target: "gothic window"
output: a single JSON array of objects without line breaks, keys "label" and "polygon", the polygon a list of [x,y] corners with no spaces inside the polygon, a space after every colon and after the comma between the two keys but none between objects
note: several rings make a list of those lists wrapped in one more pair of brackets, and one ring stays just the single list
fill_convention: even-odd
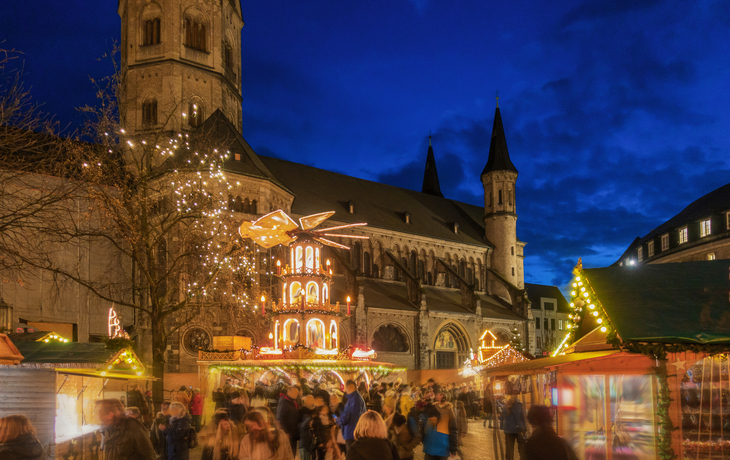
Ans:
[{"label": "gothic window", "polygon": [[418,265],[417,263],[418,269],[418,277],[423,281],[425,281],[425,268],[424,261],[422,260],[418,260]]},{"label": "gothic window", "polygon": [[359,270],[361,267],[361,258],[362,246],[358,241],[353,245],[352,252],[352,268],[355,270]]},{"label": "gothic window", "polygon": [[251,214],[257,214],[257,200],[253,199],[255,200],[252,200],[250,205],[249,212]]},{"label": "gothic window", "polygon": [[204,110],[201,104],[191,101],[190,100],[188,107],[188,114],[187,112],[188,124],[189,126],[195,128],[201,125],[204,119]]},{"label": "gothic window", "polygon": [[379,352],[409,352],[409,347],[407,339],[403,333],[395,326],[390,324],[381,326],[373,335],[372,349]]},{"label": "gothic window", "polygon": [[243,212],[243,204],[240,196],[237,196],[235,199],[233,209],[236,212]]},{"label": "gothic window", "polygon": [[154,19],[148,19],[143,22],[143,36],[142,45],[146,46],[158,44],[160,43],[160,21],[159,17]]},{"label": "gothic window", "polygon": [[226,42],[224,44],[224,56],[223,62],[224,60],[224,66],[229,69],[233,69],[234,67],[233,56],[233,51],[230,45]]},{"label": "gothic window", "polygon": [[372,276],[371,275],[371,257],[369,252],[364,252],[363,256],[364,264],[364,275],[368,277]]},{"label": "gothic window", "polygon": [[149,98],[143,102],[142,107],[142,121],[143,125],[157,125],[157,102],[155,98]]},{"label": "gothic window", "polygon": [[212,342],[210,334],[205,329],[198,327],[192,327],[187,330],[183,338],[183,346],[186,351],[191,354],[197,354],[198,350],[205,350],[210,348]]},{"label": "gothic window", "polygon": [[185,46],[201,51],[207,51],[206,46],[206,26],[197,19],[187,18],[184,23],[185,31]]},{"label": "gothic window", "polygon": [[418,258],[416,250],[412,250],[410,254],[410,259],[408,267],[412,275],[417,275],[417,258]]},{"label": "gothic window", "polygon": [[250,209],[250,201],[248,198],[244,198],[243,201],[242,208],[242,212],[247,213],[249,213]]}]

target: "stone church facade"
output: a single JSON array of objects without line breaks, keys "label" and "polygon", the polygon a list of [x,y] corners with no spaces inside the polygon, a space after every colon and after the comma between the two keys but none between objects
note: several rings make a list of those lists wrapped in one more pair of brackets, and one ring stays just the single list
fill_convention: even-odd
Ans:
[{"label": "stone church facade", "polygon": [[[242,135],[241,30],[244,24],[239,0],[119,0],[122,34],[120,120],[126,132],[142,135],[160,131],[191,133],[207,126],[225,134],[232,157],[225,172],[238,183],[228,204],[237,219],[254,219],[279,208],[297,217],[327,211],[337,212],[324,226],[363,222],[369,225],[348,230],[367,239],[340,239],[351,251],[326,248],[322,258],[330,261],[335,276],[331,299],[341,303],[343,316],[348,295],[352,300],[352,315],[343,319],[339,343],[377,349],[380,360],[403,365],[411,369],[457,368],[478,346],[479,337],[489,328],[505,344],[518,333],[527,352],[536,352],[535,324],[524,280],[524,243],[517,238],[517,169],[510,159],[500,108],[495,111],[491,142],[481,180],[484,190],[484,206],[476,206],[445,198],[439,185],[435,150],[429,141],[422,191],[412,191],[275,158],[257,155]],[[252,324],[240,312],[211,307],[172,336],[167,351],[167,372],[196,372],[197,347],[211,347],[213,336],[237,334],[252,337],[255,344],[268,345],[268,335],[261,326]],[[278,247],[256,252],[258,286],[275,302],[282,288],[273,268],[276,260],[288,265],[286,248]],[[137,332],[146,329],[142,315],[126,314],[127,319],[134,318]],[[79,340],[104,333],[98,324]],[[71,321],[58,316],[45,321]],[[26,317],[41,316],[28,309]]]}]

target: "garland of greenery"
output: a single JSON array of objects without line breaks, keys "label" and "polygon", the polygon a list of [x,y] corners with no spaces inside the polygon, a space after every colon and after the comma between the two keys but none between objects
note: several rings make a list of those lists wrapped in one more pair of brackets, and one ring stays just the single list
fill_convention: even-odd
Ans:
[{"label": "garland of greenery", "polygon": [[672,446],[672,432],[676,430],[669,414],[669,408],[673,399],[669,397],[671,393],[668,382],[668,375],[666,367],[666,362],[662,362],[659,366],[654,368],[659,387],[657,397],[657,414],[659,418],[658,426],[657,441],[658,455],[661,460],[672,460],[677,457]]},{"label": "garland of greenery", "polygon": [[105,344],[106,348],[112,350],[120,350],[124,348],[129,348],[134,350],[136,347],[136,343],[133,339],[121,338],[106,339]]}]

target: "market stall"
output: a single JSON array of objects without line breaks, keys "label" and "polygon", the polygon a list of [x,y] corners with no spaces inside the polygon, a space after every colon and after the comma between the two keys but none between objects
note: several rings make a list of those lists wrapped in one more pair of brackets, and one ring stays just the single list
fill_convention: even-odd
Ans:
[{"label": "market stall", "polygon": [[0,364],[0,374],[4,396],[0,404],[0,417],[13,414],[23,414],[29,417],[50,459],[57,458],[92,459],[97,457],[99,445],[98,426],[94,412],[95,401],[100,399],[117,398],[127,402],[130,384],[142,382],[148,377],[142,364],[132,349],[126,348],[116,350],[107,348],[104,343],[81,343],[67,342],[51,336],[49,341],[35,337],[16,338],[14,345],[22,357],[19,364]]},{"label": "market stall", "polygon": [[730,459],[730,371],[727,353],[730,349],[729,261],[587,269],[576,267],[572,293],[570,333],[568,338],[550,358],[486,369],[487,386],[495,393],[495,402],[502,397],[518,397],[528,409],[532,404],[545,404],[554,410],[557,432],[568,441],[581,459],[634,459],[705,458]]}]

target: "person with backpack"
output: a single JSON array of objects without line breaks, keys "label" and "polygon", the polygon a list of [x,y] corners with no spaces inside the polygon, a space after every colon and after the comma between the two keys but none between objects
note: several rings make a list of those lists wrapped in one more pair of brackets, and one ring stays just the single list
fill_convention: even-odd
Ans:
[{"label": "person with backpack", "polygon": [[413,459],[414,454],[413,450],[421,441],[420,430],[418,429],[417,422],[411,423],[411,417],[407,417],[402,414],[394,414],[391,426],[389,430],[389,438],[397,448],[400,460],[408,460]]},{"label": "person with backpack", "polygon": [[514,447],[516,441],[520,458],[524,459],[524,453],[526,426],[523,408],[522,404],[517,397],[517,395],[513,395],[507,402],[501,414],[501,425],[504,433],[505,441],[505,448],[506,460],[514,460]]},{"label": "person with backpack", "polygon": [[173,402],[170,406],[170,417],[168,426],[160,425],[160,430],[163,431],[166,437],[167,455],[167,460],[189,460],[189,450],[197,446],[197,436],[195,431],[191,426],[191,418],[187,413],[186,407],[181,402]]}]

